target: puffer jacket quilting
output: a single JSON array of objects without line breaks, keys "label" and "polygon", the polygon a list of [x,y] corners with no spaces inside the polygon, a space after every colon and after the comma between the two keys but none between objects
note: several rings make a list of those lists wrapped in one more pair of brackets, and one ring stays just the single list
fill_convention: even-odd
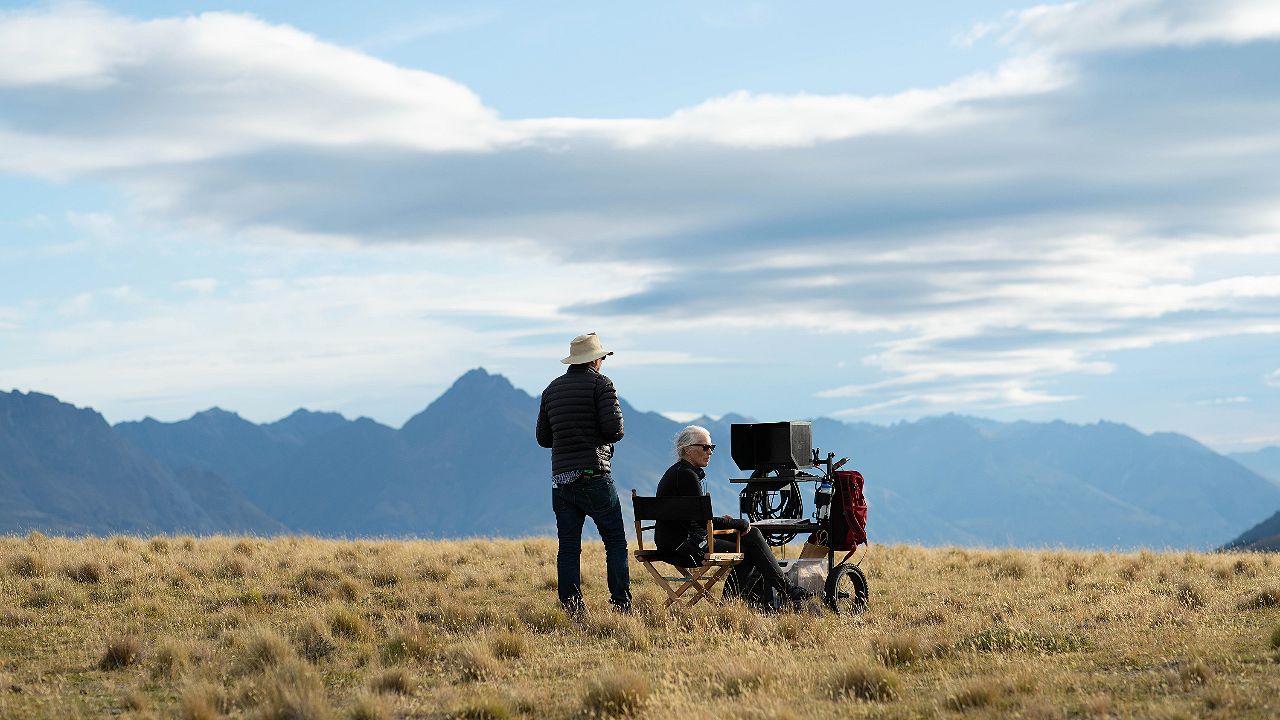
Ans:
[{"label": "puffer jacket quilting", "polygon": [[565,374],[553,380],[542,394],[535,435],[540,446],[552,449],[552,474],[558,474],[573,470],[593,470],[609,472],[614,443],[622,439],[624,433],[623,416],[612,381],[588,365],[571,365]]}]

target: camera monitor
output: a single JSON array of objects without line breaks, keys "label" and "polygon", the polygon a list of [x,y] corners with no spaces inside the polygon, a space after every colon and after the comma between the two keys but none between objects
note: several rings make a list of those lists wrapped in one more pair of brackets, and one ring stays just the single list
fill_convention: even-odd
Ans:
[{"label": "camera monitor", "polygon": [[745,471],[791,470],[813,466],[812,453],[811,423],[802,421],[765,423],[735,423],[731,425],[731,455],[738,468]]}]

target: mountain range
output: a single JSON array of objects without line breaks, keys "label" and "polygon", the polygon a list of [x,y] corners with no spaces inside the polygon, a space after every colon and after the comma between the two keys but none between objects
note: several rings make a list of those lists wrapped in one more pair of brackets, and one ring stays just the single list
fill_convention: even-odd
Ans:
[{"label": "mountain range", "polygon": [[[538,400],[500,376],[476,368],[460,377],[446,392],[397,430],[365,418],[299,410],[277,422],[258,425],[217,407],[179,422],[137,421],[109,426],[99,414],[38,393],[0,393],[0,532],[39,530],[64,533],[241,532],[264,534],[295,532],[332,536],[510,536],[555,534],[549,491],[549,453],[532,440]],[[1238,460],[1220,455],[1184,435],[1166,433],[1144,434],[1122,424],[1012,423],[950,415],[885,426],[813,420],[814,445],[847,457],[866,476],[872,541],[997,546],[1207,548],[1223,545],[1280,509],[1280,485]],[[613,474],[625,507],[629,488],[650,494],[673,457],[670,442],[682,425],[656,413],[638,411],[623,400],[627,436],[617,446]],[[729,426],[745,417],[698,418],[721,446],[708,469],[707,483],[717,512],[736,514],[739,471],[728,457]]]}]

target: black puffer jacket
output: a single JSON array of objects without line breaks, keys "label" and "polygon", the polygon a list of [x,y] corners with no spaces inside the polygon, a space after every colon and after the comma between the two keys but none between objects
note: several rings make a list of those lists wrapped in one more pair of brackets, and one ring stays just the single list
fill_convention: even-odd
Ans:
[{"label": "black puffer jacket", "polygon": [[[705,523],[693,522],[686,524],[671,521],[657,520],[655,524],[654,542],[659,551],[689,554],[695,563],[701,563],[701,548],[707,543]],[[697,496],[705,494],[704,481],[706,471],[681,458],[667,470],[659,481],[655,493],[657,497],[684,496]],[[746,530],[750,525],[744,520],[716,516],[712,518],[714,530],[731,529]]]},{"label": "black puffer jacket", "polygon": [[608,472],[615,442],[624,436],[623,418],[615,389],[610,379],[588,365],[570,365],[565,374],[552,381],[542,394],[535,435],[540,446],[552,449],[552,474],[575,470],[595,470]]}]

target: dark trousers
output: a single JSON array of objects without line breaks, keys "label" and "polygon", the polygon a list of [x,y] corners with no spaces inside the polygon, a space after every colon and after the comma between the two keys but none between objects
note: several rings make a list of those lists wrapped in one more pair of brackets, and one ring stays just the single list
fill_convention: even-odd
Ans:
[{"label": "dark trousers", "polygon": [[585,517],[591,517],[605,545],[606,551],[607,580],[612,603],[616,607],[629,608],[631,600],[628,561],[628,551],[620,503],[612,478],[606,475],[580,479],[570,484],[552,489],[552,506],[556,516],[559,545],[557,558],[558,592],[560,601],[569,612],[579,612],[583,606],[580,569],[581,535]]},{"label": "dark trousers", "polygon": [[[786,595],[788,588],[788,584],[767,541],[758,528],[753,527],[742,536],[741,545],[745,560],[734,569],[739,588],[747,587],[747,576],[753,570],[764,579],[765,586],[766,602],[771,601],[772,590],[777,590]],[[731,537],[717,536],[715,540],[715,552],[734,552],[734,541]]]}]

